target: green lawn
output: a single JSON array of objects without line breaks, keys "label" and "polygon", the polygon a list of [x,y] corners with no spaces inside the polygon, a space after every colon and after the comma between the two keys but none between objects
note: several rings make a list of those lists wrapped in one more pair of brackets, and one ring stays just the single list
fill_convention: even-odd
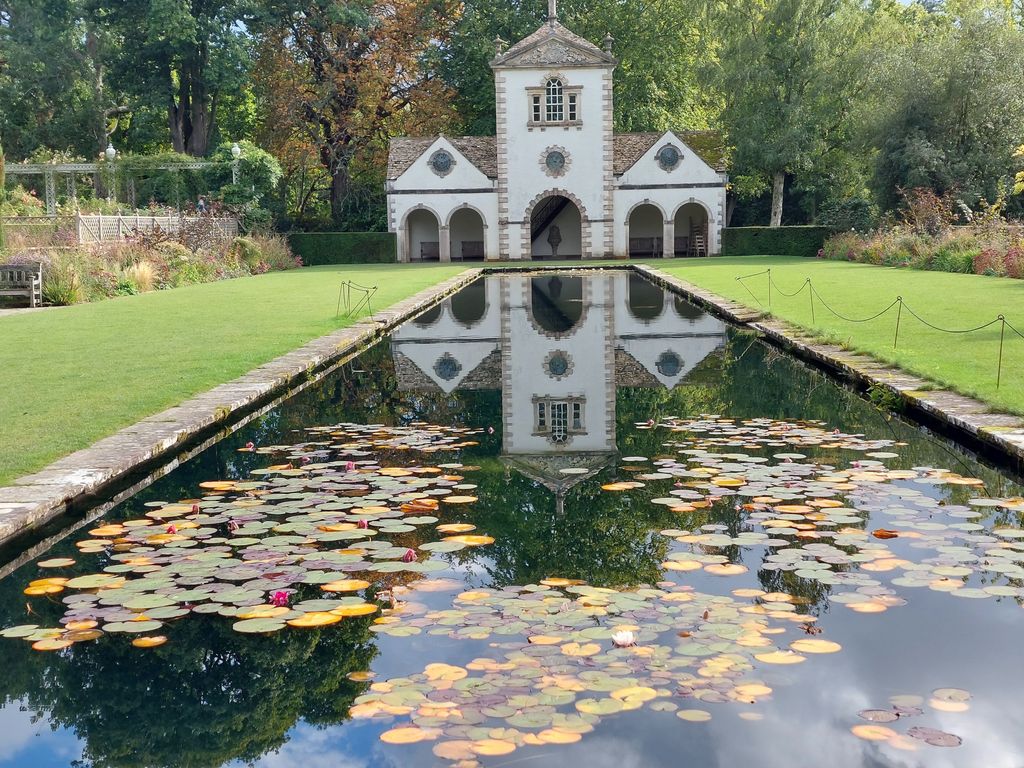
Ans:
[{"label": "green lawn", "polygon": [[350,323],[335,319],[339,285],[345,279],[379,287],[372,306],[379,310],[465,269],[460,265],[353,265],[310,268],[218,282],[0,318],[0,486],[133,423],[242,374],[317,337]]},{"label": "green lawn", "polygon": [[1001,385],[997,390],[996,379],[1000,331],[998,324],[976,333],[952,334],[932,330],[903,309],[897,349],[893,348],[897,312],[895,308],[876,320],[857,324],[839,319],[815,299],[813,320],[807,289],[790,298],[781,294],[796,292],[808,276],[820,297],[835,311],[855,320],[877,314],[901,294],[908,307],[930,323],[950,330],[979,326],[1002,314],[1024,334],[1024,280],[880,267],[842,262],[780,257],[736,257],[715,259],[662,262],[654,264],[669,273],[751,307],[767,308],[769,286],[765,274],[740,282],[735,277],[771,269],[772,278],[779,291],[772,290],[771,313],[851,349],[863,351],[960,392],[986,401],[1001,409],[1024,415],[1024,340],[1007,328],[1004,345]]}]

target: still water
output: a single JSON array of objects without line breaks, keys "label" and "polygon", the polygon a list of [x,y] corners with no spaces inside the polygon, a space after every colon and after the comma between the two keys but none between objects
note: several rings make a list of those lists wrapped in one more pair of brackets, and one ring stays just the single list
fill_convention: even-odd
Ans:
[{"label": "still water", "polygon": [[1022,486],[938,436],[884,414],[827,378],[635,276],[611,273],[487,277],[410,323],[333,374],[191,460],[1,581],[0,766],[539,766],[1021,766],[1024,762],[1021,647],[1024,545]]}]

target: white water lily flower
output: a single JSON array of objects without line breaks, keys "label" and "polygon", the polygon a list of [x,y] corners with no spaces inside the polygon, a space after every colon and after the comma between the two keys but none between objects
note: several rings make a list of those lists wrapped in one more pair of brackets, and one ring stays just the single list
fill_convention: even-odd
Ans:
[{"label": "white water lily flower", "polygon": [[636,640],[632,631],[625,630],[613,633],[612,641],[615,646],[621,648],[632,646],[636,644]]}]

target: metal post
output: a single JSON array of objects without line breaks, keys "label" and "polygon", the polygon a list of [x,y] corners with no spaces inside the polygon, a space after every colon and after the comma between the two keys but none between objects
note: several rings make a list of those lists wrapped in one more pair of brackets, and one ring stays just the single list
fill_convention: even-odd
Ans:
[{"label": "metal post", "polygon": [[55,173],[51,170],[44,171],[45,203],[47,215],[52,217],[56,216],[56,202]]},{"label": "metal post", "polygon": [[997,371],[997,390],[1000,386],[1001,380],[1001,371],[1003,351],[1004,336],[1006,323],[1004,316],[1000,314],[998,317],[1001,323],[998,360]]},{"label": "metal post", "polygon": [[902,296],[897,296],[898,309],[895,330],[893,349],[895,350],[897,346],[903,302]]},{"label": "metal post", "polygon": [[767,268],[768,282],[768,305],[769,313],[771,310],[771,293],[772,283],[771,268]]},{"label": "metal post", "polygon": [[808,288],[812,322],[813,325],[815,323],[814,300],[813,302],[814,294],[812,284],[810,278],[806,278],[805,283]]}]

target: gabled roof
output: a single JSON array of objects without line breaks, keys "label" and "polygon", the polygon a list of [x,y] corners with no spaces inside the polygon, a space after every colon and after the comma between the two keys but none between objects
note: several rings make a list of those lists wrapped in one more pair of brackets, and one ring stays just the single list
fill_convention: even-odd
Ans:
[{"label": "gabled roof", "polygon": [[[442,136],[436,135],[429,137],[395,137],[390,140],[387,173],[387,180],[397,179]],[[497,178],[496,139],[492,136],[445,137],[444,138],[479,170],[489,178]]]},{"label": "gabled roof", "polygon": [[572,32],[556,21],[548,21],[530,35],[516,43],[509,49],[495,56],[491,63],[491,67],[518,66],[550,66],[599,65],[614,66],[617,62],[613,56],[588,40]]},{"label": "gabled roof", "polygon": [[[636,163],[666,132],[645,132],[643,133],[620,133],[614,135],[614,174],[621,175]],[[717,171],[725,171],[726,149],[724,139],[719,131],[671,131],[677,136],[706,163]]]}]

